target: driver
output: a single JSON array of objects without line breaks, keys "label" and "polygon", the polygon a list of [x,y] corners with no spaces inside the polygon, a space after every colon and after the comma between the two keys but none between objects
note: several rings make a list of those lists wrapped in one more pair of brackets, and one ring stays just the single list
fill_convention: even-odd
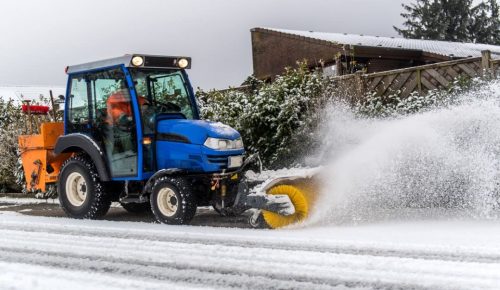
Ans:
[{"label": "driver", "polygon": [[[113,92],[106,101],[106,111],[107,109],[106,122],[107,126],[104,127],[104,141],[106,145],[106,150],[109,160],[113,160],[115,154],[120,154],[129,151],[133,151],[134,145],[131,137],[134,135],[130,134],[135,127],[133,121],[133,112],[131,104],[131,97],[128,89],[124,81],[121,81],[119,89]],[[141,107],[147,103],[147,99],[141,96],[137,98]]]},{"label": "driver", "polygon": [[[133,120],[131,102],[130,103],[131,98],[126,84],[122,81],[120,84],[120,88],[108,97],[106,104],[108,114],[107,115],[107,124],[117,127],[127,127],[131,124]],[[149,105],[148,101],[144,96],[139,96],[138,101],[140,106]]]}]

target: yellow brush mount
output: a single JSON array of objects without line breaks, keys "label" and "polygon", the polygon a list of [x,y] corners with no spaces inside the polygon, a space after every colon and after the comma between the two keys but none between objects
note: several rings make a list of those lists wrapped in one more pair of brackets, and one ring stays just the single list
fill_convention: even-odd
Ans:
[{"label": "yellow brush mount", "polygon": [[262,210],[262,217],[267,227],[273,229],[285,227],[292,224],[298,223],[303,221],[308,217],[316,199],[318,189],[317,182],[312,178],[302,177],[300,178],[278,179],[275,184],[272,184],[267,187],[266,193],[270,195],[287,195],[289,198],[295,209],[294,213],[290,215],[282,215],[276,212],[266,210]]},{"label": "yellow brush mount", "polygon": [[300,189],[292,185],[279,185],[270,189],[266,194],[277,195],[288,195],[291,201],[295,208],[295,213],[291,215],[287,216],[281,215],[277,213],[269,211],[263,210],[262,213],[263,218],[267,225],[271,228],[278,228],[282,227],[299,222],[303,220],[308,216],[309,210],[309,203],[305,193]]}]

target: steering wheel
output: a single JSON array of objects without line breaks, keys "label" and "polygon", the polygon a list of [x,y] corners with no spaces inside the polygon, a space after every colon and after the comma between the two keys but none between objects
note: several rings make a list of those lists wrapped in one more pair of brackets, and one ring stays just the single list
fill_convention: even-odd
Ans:
[{"label": "steering wheel", "polygon": [[174,111],[175,112],[179,112],[181,111],[181,107],[171,102],[166,102],[158,101],[156,100],[155,102],[162,106],[161,107],[160,112],[162,113],[166,113]]},{"label": "steering wheel", "polygon": [[150,106],[147,109],[142,112],[144,120],[144,124],[149,130],[153,131],[155,126],[156,116],[156,112],[154,108]]}]

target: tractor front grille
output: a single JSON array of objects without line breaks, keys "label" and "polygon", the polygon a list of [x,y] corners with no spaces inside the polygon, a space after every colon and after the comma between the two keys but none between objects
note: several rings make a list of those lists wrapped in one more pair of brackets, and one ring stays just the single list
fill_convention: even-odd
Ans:
[{"label": "tractor front grille", "polygon": [[228,167],[228,156],[220,155],[207,155],[208,162],[219,165],[219,168],[222,169],[227,169]]}]

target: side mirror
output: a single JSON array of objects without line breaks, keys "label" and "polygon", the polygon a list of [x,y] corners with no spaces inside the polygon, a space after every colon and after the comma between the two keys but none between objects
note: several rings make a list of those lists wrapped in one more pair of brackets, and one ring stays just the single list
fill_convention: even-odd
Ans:
[{"label": "side mirror", "polygon": [[63,95],[59,95],[58,98],[59,100],[64,101],[65,100],[65,96]]}]

